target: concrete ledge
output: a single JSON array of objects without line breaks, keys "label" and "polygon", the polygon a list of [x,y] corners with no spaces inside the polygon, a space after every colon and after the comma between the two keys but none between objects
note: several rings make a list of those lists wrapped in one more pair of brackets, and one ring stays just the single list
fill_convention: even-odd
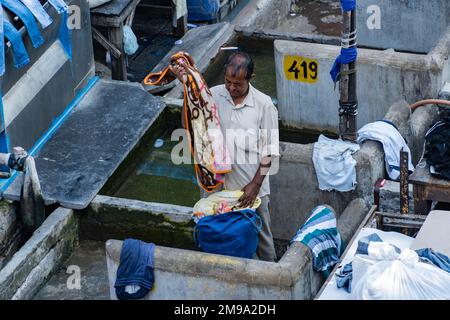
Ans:
[{"label": "concrete ledge", "polygon": [[12,300],[30,300],[40,289],[47,279],[49,279],[53,272],[73,250],[73,238],[64,237],[59,241],[56,244],[30,273],[11,299]]},{"label": "concrete ledge", "polygon": [[[77,221],[73,214],[72,210],[63,208],[59,208],[54,211],[34,233],[32,237],[26,242],[18,252],[16,252],[11,260],[0,272],[0,299],[8,299],[12,298],[19,288],[20,289],[32,271],[45,257],[54,246],[59,242],[66,238],[69,243],[69,247],[73,247],[78,235]],[[63,254],[55,264],[56,265],[64,259]],[[23,291],[19,295],[26,295]]]},{"label": "concrete ledge", "polygon": [[[200,72],[205,72],[210,63],[220,51],[220,47],[234,36],[234,28],[231,24],[222,22],[220,23],[201,27],[189,30],[181,39],[182,43],[179,45],[175,45],[153,69],[152,72],[156,72],[161,71],[168,66],[172,55],[179,51],[185,51],[190,53],[194,60]],[[177,79],[171,83],[163,87],[155,86],[143,85],[144,89],[154,93],[164,90],[170,89],[170,91],[164,95],[172,98],[178,98],[182,97],[182,92],[183,88],[181,83]]]},{"label": "concrete ledge", "polygon": [[280,0],[250,0],[250,3],[245,6],[233,20],[233,23],[238,26],[255,26],[259,28],[272,29],[276,28],[288,15],[290,7],[290,1]]},{"label": "concrete ledge", "polygon": [[18,236],[16,234],[19,228],[19,224],[15,206],[13,204],[6,201],[0,201],[0,270],[9,258],[10,254],[13,250],[15,240]]},{"label": "concrete ledge", "polygon": [[171,246],[188,249],[194,249],[193,232],[194,223],[191,218],[192,208],[181,206],[168,204],[147,202],[104,196],[98,196],[95,197],[87,209],[79,212],[80,218],[80,238],[92,240],[105,241],[111,238],[121,239],[125,239],[133,235],[133,237],[149,242],[153,242],[157,244]]},{"label": "concrete ledge", "polygon": [[[178,287],[180,283],[189,284],[190,290],[182,289],[172,293],[171,299],[198,299],[211,289],[211,283],[216,284],[222,296],[216,297],[216,293],[208,295],[208,299],[245,299],[249,298],[264,299],[271,299],[275,297],[285,299],[311,299],[316,294],[324,280],[321,275],[312,270],[312,258],[309,248],[295,241],[288,249],[280,261],[276,263],[206,253],[160,246],[156,246],[154,254],[155,264],[155,289],[149,294],[150,299],[161,298],[167,298],[167,292],[163,292],[169,287]],[[343,226],[343,240],[347,241],[367,213],[368,205],[364,200],[358,199],[351,202],[342,215],[344,222],[338,220],[338,224]],[[120,258],[120,254],[123,241],[109,239],[105,245],[107,259],[110,287],[112,288]],[[166,281],[160,285],[158,281]],[[194,288],[202,290],[191,290]]]}]

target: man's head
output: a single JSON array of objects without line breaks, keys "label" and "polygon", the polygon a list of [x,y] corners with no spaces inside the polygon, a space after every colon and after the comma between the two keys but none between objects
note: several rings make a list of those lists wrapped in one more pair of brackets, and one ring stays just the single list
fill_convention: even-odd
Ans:
[{"label": "man's head", "polygon": [[239,51],[230,55],[227,60],[224,66],[225,82],[225,86],[232,98],[239,98],[245,96],[248,92],[249,86],[249,82],[253,74],[253,70],[254,66],[253,61],[250,56],[246,52]]}]

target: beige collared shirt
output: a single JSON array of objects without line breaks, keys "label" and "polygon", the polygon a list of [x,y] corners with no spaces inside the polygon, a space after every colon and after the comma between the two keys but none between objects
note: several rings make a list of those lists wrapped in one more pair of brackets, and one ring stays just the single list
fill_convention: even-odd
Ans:
[{"label": "beige collared shirt", "polygon": [[218,108],[219,119],[223,135],[226,141],[227,150],[230,155],[232,168],[232,172],[225,174],[225,188],[229,190],[240,190],[252,180],[259,168],[261,159],[266,156],[272,156],[272,166],[269,174],[264,179],[258,196],[260,197],[270,194],[269,179],[270,174],[276,173],[278,169],[279,145],[278,120],[278,112],[270,97],[250,85],[249,93],[241,104],[235,105],[225,85],[219,85],[210,89]]}]

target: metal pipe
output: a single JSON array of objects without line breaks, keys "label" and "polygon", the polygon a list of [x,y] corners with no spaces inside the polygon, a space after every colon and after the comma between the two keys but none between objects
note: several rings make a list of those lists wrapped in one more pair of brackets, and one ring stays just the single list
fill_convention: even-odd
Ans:
[{"label": "metal pipe", "polygon": [[411,105],[410,106],[411,110],[413,111],[419,107],[430,104],[440,104],[450,106],[450,101],[446,100],[438,99],[424,99],[426,100],[421,100]]},{"label": "metal pipe", "polygon": [[28,231],[33,231],[41,225],[45,219],[45,203],[43,199],[42,192],[35,164],[34,158],[27,153],[22,147],[14,147],[12,153],[0,153],[0,164],[8,167],[14,170],[23,171],[23,181],[21,189],[20,204],[20,214],[22,222]]},{"label": "metal pipe", "polygon": [[[348,64],[342,64],[339,80],[340,98],[339,127],[340,136],[343,140],[356,141],[357,137],[357,110],[352,108],[350,110],[342,107],[346,105],[357,105],[356,84],[356,62],[352,62]],[[355,10],[347,12],[343,10],[343,36],[341,44],[344,47],[351,47],[356,46],[356,14]],[[347,112],[352,109],[354,111]]]}]

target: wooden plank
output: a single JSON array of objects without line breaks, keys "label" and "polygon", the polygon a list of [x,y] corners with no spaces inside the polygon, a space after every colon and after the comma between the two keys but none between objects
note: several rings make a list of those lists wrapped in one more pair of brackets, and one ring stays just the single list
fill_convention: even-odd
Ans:
[{"label": "wooden plank", "polygon": [[122,24],[119,28],[112,27],[108,29],[109,37],[110,41],[122,52],[121,56],[117,59],[112,57],[112,79],[115,80],[123,80],[123,81],[127,80],[126,58],[123,47],[123,29]]},{"label": "wooden plank", "polygon": [[423,158],[422,160],[416,167],[414,172],[409,176],[409,181],[414,184],[427,185],[431,185],[440,187],[450,189],[450,181],[445,179],[440,179],[436,177],[431,175],[429,166]]},{"label": "wooden plank", "polygon": [[[367,226],[375,217],[377,206],[372,206],[367,214],[358,227],[350,241],[347,246],[341,257],[345,257],[352,246],[355,241],[356,243],[356,240],[362,228]],[[334,267],[330,273],[329,277],[328,277],[316,296],[315,296],[314,300],[318,300],[318,299],[332,279],[337,270],[341,265],[341,263],[337,263]]]},{"label": "wooden plank", "polygon": [[119,59],[120,58],[122,54],[120,50],[116,48],[116,46],[109,42],[95,27],[91,27],[92,33],[93,38],[96,40],[117,59]]},{"label": "wooden plank", "polygon": [[124,21],[131,13],[136,7],[139,4],[140,0],[132,0],[120,14],[121,15],[109,15],[99,14],[91,11],[91,25],[99,27],[120,27]]},{"label": "wooden plank", "polygon": [[424,185],[420,185],[415,184],[413,187],[414,206],[414,210],[415,214],[424,215],[428,214],[429,211],[431,206],[430,205],[427,201],[425,197],[425,187]]}]

